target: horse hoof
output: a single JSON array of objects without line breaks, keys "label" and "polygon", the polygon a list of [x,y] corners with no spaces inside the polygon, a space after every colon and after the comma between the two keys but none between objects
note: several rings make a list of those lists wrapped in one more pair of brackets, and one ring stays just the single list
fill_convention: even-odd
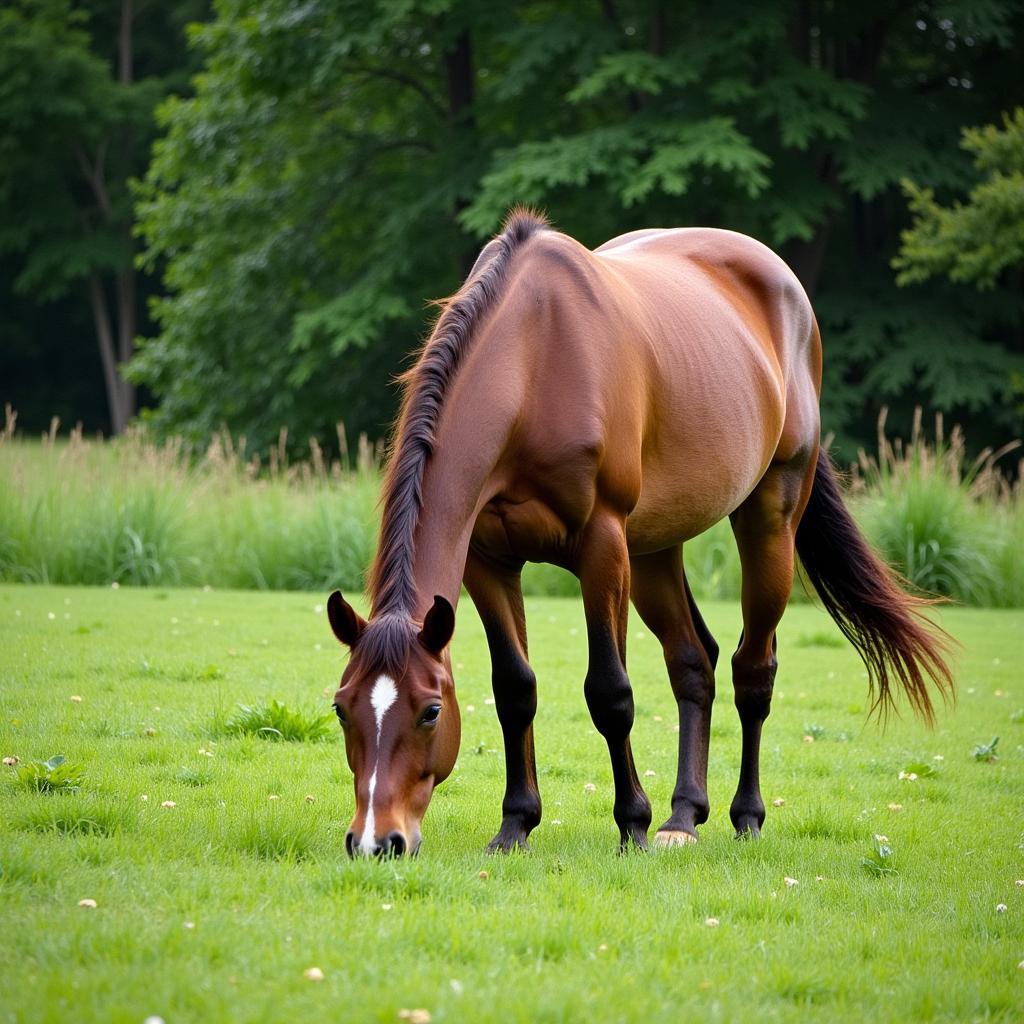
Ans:
[{"label": "horse hoof", "polygon": [[672,847],[689,845],[698,842],[697,835],[681,830],[659,830],[654,837],[654,845],[661,847]]},{"label": "horse hoof", "polygon": [[530,849],[525,835],[508,835],[499,833],[486,847],[486,853],[491,854],[510,854],[516,851],[528,853]]},{"label": "horse hoof", "polygon": [[647,851],[648,847],[648,843],[646,830],[639,827],[629,827],[624,830],[620,830],[620,838],[619,853],[622,855],[628,854],[632,849],[642,853]]}]

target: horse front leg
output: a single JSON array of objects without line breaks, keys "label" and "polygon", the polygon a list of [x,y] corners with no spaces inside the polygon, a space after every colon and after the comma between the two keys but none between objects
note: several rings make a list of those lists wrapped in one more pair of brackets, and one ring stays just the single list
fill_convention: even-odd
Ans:
[{"label": "horse front leg", "polygon": [[515,849],[528,849],[528,835],[541,821],[541,801],[536,773],[533,723],[537,706],[536,677],[527,660],[527,638],[520,577],[522,566],[499,566],[486,561],[475,553],[470,553],[464,580],[484,625],[492,666],[492,686],[497,714],[503,733],[506,769],[506,787],[502,805],[502,821],[498,832],[487,847],[489,852],[510,852]]},{"label": "horse front leg", "polygon": [[614,782],[614,818],[620,833],[620,846],[624,851],[631,841],[642,850],[647,848],[647,834],[651,821],[651,805],[639,782],[631,750],[630,735],[634,719],[634,700],[625,665],[625,644],[628,613],[630,568],[623,521],[609,515],[590,519],[579,550],[576,568],[581,584],[588,635],[589,662],[584,687],[585,696],[592,719],[608,746]]}]

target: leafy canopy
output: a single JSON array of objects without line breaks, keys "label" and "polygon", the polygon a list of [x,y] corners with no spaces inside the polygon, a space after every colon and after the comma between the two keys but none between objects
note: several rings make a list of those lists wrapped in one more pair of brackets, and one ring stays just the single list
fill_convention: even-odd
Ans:
[{"label": "leafy canopy", "polygon": [[1003,115],[1001,128],[994,124],[963,129],[961,147],[974,156],[974,166],[983,178],[970,189],[966,202],[955,201],[948,207],[937,202],[933,189],[919,186],[909,179],[902,183],[914,219],[912,226],[901,234],[901,251],[892,263],[899,271],[897,282],[910,285],[941,275],[991,291],[1005,270],[1024,268],[1024,107],[1018,107],[1010,114]]},{"label": "leafy canopy", "polygon": [[165,102],[158,113],[163,132],[136,200],[146,268],[163,271],[167,292],[152,303],[157,330],[134,363],[134,376],[160,397],[154,423],[201,444],[223,423],[261,449],[287,424],[300,445],[312,433],[327,442],[337,419],[379,437],[394,410],[389,380],[426,329],[425,302],[455,290],[480,246],[514,202],[546,206],[556,225],[591,246],[638,226],[711,224],[748,232],[783,252],[814,295],[826,347],[825,424],[848,447],[871,438],[879,399],[892,404],[894,426],[919,402],[967,419],[968,435],[984,441],[1021,427],[1005,387],[1021,357],[1018,296],[1004,288],[983,311],[961,287],[897,289],[890,268],[906,213],[899,182],[910,177],[924,189],[963,190],[973,181],[969,158],[954,145],[962,126],[990,121],[1022,89],[1014,52],[1023,18],[1021,0],[839,4],[729,0],[713,5],[637,0],[528,0],[495,6],[478,0],[336,0],[218,0],[213,21],[192,29],[192,44],[204,63],[192,97]]}]

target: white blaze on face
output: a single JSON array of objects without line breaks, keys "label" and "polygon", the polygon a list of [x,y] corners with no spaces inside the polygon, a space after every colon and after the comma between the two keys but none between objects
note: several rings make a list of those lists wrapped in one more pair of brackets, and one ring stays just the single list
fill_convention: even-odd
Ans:
[{"label": "white blaze on face", "polygon": [[369,782],[368,803],[363,831],[359,844],[360,851],[365,854],[373,854],[376,845],[375,830],[374,800],[377,778],[377,765],[379,760],[380,744],[384,717],[398,697],[395,681],[383,674],[376,679],[371,694],[371,704],[374,710],[376,722],[376,745],[374,769]]}]

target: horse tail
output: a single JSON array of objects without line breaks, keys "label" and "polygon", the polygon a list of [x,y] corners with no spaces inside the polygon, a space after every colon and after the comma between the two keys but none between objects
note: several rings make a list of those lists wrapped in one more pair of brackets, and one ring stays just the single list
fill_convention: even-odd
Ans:
[{"label": "horse tail", "polygon": [[955,686],[947,659],[952,638],[923,614],[922,609],[942,600],[912,595],[904,589],[905,582],[871,549],[842,500],[837,474],[826,451],[820,449],[810,499],[796,532],[796,548],[807,576],[828,612],[861,656],[868,673],[873,712],[878,710],[883,718],[895,707],[892,690],[894,680],[902,687],[913,709],[929,724],[934,724],[934,709],[925,678],[930,677],[945,701],[955,697]]}]

